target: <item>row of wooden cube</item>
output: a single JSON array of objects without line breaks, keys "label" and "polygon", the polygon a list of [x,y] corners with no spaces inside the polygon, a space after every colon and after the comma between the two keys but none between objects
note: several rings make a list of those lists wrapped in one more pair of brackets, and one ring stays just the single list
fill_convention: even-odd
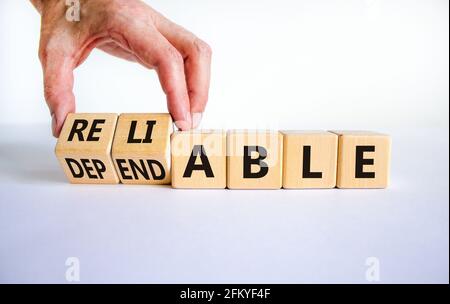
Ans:
[{"label": "row of wooden cube", "polygon": [[335,188],[384,188],[388,186],[389,176],[391,140],[389,136],[371,132],[339,131],[264,131],[234,130],[226,132],[219,130],[196,130],[185,132],[174,132],[170,114],[71,114],[67,118],[57,143],[56,154],[70,182],[75,183],[112,183],[137,184],[171,184],[175,188],[217,188],[244,189],[268,189]]}]

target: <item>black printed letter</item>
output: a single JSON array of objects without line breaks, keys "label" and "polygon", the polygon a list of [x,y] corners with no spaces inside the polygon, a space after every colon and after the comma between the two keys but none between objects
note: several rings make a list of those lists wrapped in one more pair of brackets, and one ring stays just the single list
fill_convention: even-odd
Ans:
[{"label": "black printed letter", "polygon": [[144,139],[137,139],[133,136],[135,136],[136,127],[137,125],[137,121],[131,121],[131,124],[129,133],[127,143],[152,143],[152,136],[153,128],[156,124],[156,121],[148,121],[146,122],[147,126],[147,130],[146,135]]},{"label": "black printed letter", "polygon": [[[193,148],[192,152],[187,165],[185,171],[183,175],[184,178],[189,178],[191,177],[194,170],[201,170],[205,172],[206,177],[210,178],[214,178],[214,175],[208,158],[204,150],[204,149],[203,145],[195,145]],[[202,164],[195,164],[198,155],[200,155],[201,163]]]},{"label": "black printed letter", "polygon": [[[267,163],[263,161],[267,156],[267,151],[264,147],[258,146],[244,146],[244,150],[243,173],[243,178],[261,178],[268,174],[268,167]],[[251,172],[251,165],[258,165],[261,169],[257,172]],[[256,152],[260,155],[255,159],[251,159],[251,152]]]},{"label": "black printed letter", "polygon": [[363,170],[363,166],[366,165],[373,165],[374,163],[374,159],[365,159],[364,156],[364,152],[375,152],[375,146],[356,146],[356,157],[355,174],[355,178],[375,178],[375,172],[364,172]]},{"label": "black printed letter", "polygon": [[106,121],[103,119],[95,119],[92,124],[92,126],[88,135],[87,140],[88,141],[99,141],[100,138],[98,137],[94,137],[94,133],[97,133],[102,131],[102,129],[97,127],[98,124],[104,124]]},{"label": "black printed letter", "polygon": [[83,119],[75,119],[71,130],[69,134],[68,141],[73,141],[75,134],[78,136],[78,141],[84,141],[84,138],[82,133],[88,126],[88,121]]},{"label": "black printed letter", "polygon": [[303,178],[322,178],[322,172],[311,172],[311,146],[303,146]]}]

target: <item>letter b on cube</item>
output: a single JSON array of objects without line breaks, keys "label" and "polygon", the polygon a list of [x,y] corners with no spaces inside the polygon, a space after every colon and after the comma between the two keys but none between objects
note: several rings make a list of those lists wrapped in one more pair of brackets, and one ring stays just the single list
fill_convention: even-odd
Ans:
[{"label": "letter b on cube", "polygon": [[283,137],[281,133],[278,132],[258,130],[233,130],[228,132],[227,137],[227,187],[230,189],[280,189],[282,184]]}]

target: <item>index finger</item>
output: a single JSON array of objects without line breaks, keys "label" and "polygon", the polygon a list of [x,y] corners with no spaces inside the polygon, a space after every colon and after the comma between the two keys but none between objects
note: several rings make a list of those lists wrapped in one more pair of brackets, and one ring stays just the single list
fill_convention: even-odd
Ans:
[{"label": "index finger", "polygon": [[182,55],[184,59],[186,81],[188,88],[193,127],[197,127],[202,114],[207,106],[210,83],[212,50],[209,45],[182,27],[174,23],[167,19],[159,13],[155,13],[156,15],[155,25],[160,32]]}]

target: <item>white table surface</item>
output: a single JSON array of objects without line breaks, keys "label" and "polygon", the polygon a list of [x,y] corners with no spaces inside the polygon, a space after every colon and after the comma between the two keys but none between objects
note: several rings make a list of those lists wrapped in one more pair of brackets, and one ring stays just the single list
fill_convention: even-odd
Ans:
[{"label": "white table surface", "polygon": [[366,258],[375,256],[380,262],[380,283],[428,282],[449,283],[449,151],[448,130],[393,130],[392,186],[385,190],[281,190],[271,191],[179,190],[158,186],[134,186],[72,185],[67,182],[53,152],[55,142],[46,126],[8,126],[0,126],[0,283],[40,282],[65,283],[67,257],[77,257],[80,262],[80,278],[82,283],[102,282],[151,283],[265,283],[366,282]]}]

